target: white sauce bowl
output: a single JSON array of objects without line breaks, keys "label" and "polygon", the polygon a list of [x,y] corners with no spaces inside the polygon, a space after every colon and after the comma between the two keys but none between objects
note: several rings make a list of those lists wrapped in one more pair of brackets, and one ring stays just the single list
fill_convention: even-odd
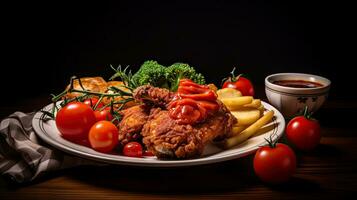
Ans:
[{"label": "white sauce bowl", "polygon": [[[310,112],[316,112],[320,108],[327,98],[331,83],[330,80],[320,76],[310,74],[296,73],[279,73],[270,75],[265,78],[265,89],[266,95],[270,103],[280,111],[286,117],[291,117],[302,111],[307,104]],[[290,87],[278,85],[273,83],[275,81],[280,81],[282,80],[300,80],[320,83],[322,86],[321,87],[307,88],[302,88]]]}]

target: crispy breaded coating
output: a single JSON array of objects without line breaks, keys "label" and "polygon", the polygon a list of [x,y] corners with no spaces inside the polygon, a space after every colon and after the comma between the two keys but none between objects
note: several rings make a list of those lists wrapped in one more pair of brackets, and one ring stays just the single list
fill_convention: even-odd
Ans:
[{"label": "crispy breaded coating", "polygon": [[222,105],[221,109],[216,113],[208,118],[205,122],[192,125],[188,124],[186,125],[181,125],[169,116],[169,111],[158,108],[152,110],[148,119],[148,121],[144,126],[141,133],[143,137],[143,142],[149,150],[153,152],[159,159],[184,159],[198,157],[201,155],[204,149],[205,145],[215,139],[230,136],[233,126],[236,122],[236,118],[227,110],[223,104]]}]

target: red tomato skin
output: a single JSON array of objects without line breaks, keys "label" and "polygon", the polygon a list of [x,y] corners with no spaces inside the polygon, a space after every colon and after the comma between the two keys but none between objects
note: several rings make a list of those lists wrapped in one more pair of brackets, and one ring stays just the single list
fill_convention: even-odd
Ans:
[{"label": "red tomato skin", "polygon": [[101,120],[111,121],[113,118],[112,114],[110,112],[110,108],[105,108],[104,110],[100,111],[98,110],[94,111],[95,116],[97,121],[103,121]]},{"label": "red tomato skin", "polygon": [[319,125],[318,121],[314,120],[307,119],[307,118],[303,116],[300,116],[293,118],[288,124],[286,128],[286,136],[289,142],[291,142],[297,149],[305,151],[309,151],[313,149],[320,143],[321,135],[320,125]]},{"label": "red tomato skin", "polygon": [[148,150],[145,150],[143,154],[143,156],[150,157],[155,155],[150,151]]},{"label": "red tomato skin", "polygon": [[295,154],[292,149],[288,146],[284,144],[278,143],[274,149],[268,146],[262,147],[258,149],[255,155],[254,160],[254,170],[256,174],[259,178],[265,182],[276,184],[277,183],[281,183],[287,181],[295,173],[296,167],[296,158]]},{"label": "red tomato skin", "polygon": [[96,121],[96,119],[93,110],[87,105],[83,103],[79,102],[71,102],[59,110],[56,116],[56,125],[62,136],[64,138],[71,141],[82,140],[86,139],[88,137],[88,133],[91,127]]},{"label": "red tomato skin", "polygon": [[129,142],[129,143],[125,145],[123,149],[123,153],[125,156],[132,157],[142,157],[143,153],[143,149],[141,144],[137,142]]},{"label": "red tomato skin", "polygon": [[[83,101],[83,103],[91,107],[91,108],[95,108],[94,107],[97,103],[99,100],[98,98],[93,97],[88,99],[87,99]],[[101,102],[100,102],[97,107],[97,109],[99,109],[103,107],[105,105]]]},{"label": "red tomato skin", "polygon": [[118,144],[118,129],[113,123],[103,120],[105,121],[100,121],[94,124],[91,129],[90,129],[88,138],[91,146],[94,150],[105,153],[112,151],[114,147]]},{"label": "red tomato skin", "polygon": [[239,77],[237,81],[235,82],[229,81],[229,80],[224,83],[222,88],[231,88],[239,90],[242,94],[244,96],[254,96],[254,89],[253,85],[250,80],[244,77]]}]

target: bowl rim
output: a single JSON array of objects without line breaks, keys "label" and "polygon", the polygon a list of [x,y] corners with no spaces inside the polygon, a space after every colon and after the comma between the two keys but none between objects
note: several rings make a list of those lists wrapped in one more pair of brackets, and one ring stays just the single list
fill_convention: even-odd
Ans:
[{"label": "bowl rim", "polygon": [[[304,92],[302,93],[309,92],[317,92],[321,93],[322,92],[326,92],[329,90],[331,83],[332,82],[328,79],[324,77],[318,75],[303,73],[277,73],[269,75],[265,78],[265,86],[272,89],[279,91],[291,92],[293,93]],[[322,80],[324,82],[323,86],[314,88],[298,88],[283,86],[272,83],[270,79],[274,78],[272,77],[282,76],[286,76],[288,75],[293,76],[312,77],[318,80]]]}]

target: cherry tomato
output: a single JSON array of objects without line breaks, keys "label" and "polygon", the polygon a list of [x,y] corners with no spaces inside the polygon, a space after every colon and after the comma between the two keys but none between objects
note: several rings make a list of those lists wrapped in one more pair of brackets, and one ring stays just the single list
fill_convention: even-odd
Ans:
[{"label": "cherry tomato", "polygon": [[130,142],[126,144],[123,149],[123,153],[125,156],[134,157],[142,157],[143,153],[143,149],[141,144],[137,142]]},{"label": "cherry tomato", "polygon": [[65,139],[73,141],[86,139],[88,136],[88,132],[92,126],[96,121],[96,119],[93,110],[87,105],[83,103],[79,102],[72,102],[67,104],[67,105],[60,109],[56,116],[56,125],[61,134]]},{"label": "cherry tomato", "polygon": [[92,126],[89,132],[89,140],[91,147],[97,151],[106,153],[112,151],[113,148],[117,145],[118,141],[118,128],[112,123],[108,121],[99,121]]},{"label": "cherry tomato", "polygon": [[143,156],[148,156],[146,157],[154,156],[154,155],[151,151],[147,150],[145,150],[143,154]]},{"label": "cherry tomato", "polygon": [[293,118],[288,124],[286,128],[286,136],[289,142],[291,142],[296,148],[304,151],[308,151],[313,149],[319,144],[321,137],[320,126],[317,120],[307,118],[307,117],[303,116],[300,116]]},{"label": "cherry tomato", "polygon": [[260,147],[257,151],[254,158],[254,169],[257,176],[262,180],[269,183],[280,183],[288,180],[294,173],[296,169],[296,158],[295,154],[292,149],[288,146],[284,144],[279,143],[274,147],[268,146]]},{"label": "cherry tomato", "polygon": [[234,75],[235,67],[231,73],[233,75],[227,79],[224,83],[222,87],[223,88],[231,88],[239,90],[242,94],[244,96],[254,96],[254,89],[253,85],[250,80],[246,78],[241,76],[242,75],[236,76]]},{"label": "cherry tomato", "polygon": [[[90,98],[89,98],[83,101],[83,103],[91,107],[91,108],[95,108],[93,107],[98,103],[99,99],[94,97]],[[103,107],[104,105],[101,101],[96,108],[98,109]]]},{"label": "cherry tomato", "polygon": [[108,107],[106,108],[101,111],[98,110],[94,111],[95,116],[97,121],[103,121],[101,120],[111,121],[113,118],[112,113],[111,115],[110,108]]}]

